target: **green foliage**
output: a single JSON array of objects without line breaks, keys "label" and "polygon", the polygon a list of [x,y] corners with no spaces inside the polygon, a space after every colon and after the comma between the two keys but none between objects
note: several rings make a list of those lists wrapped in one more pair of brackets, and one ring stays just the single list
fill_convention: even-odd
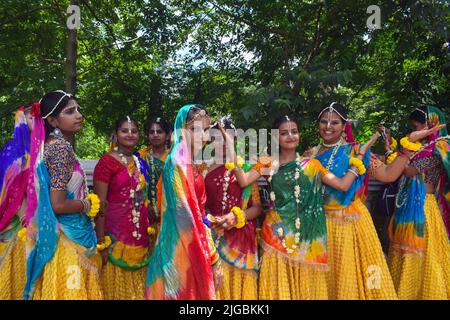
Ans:
[{"label": "green foliage", "polygon": [[[380,123],[384,123],[398,136],[406,133],[408,113],[420,103],[433,103],[449,114],[449,49],[448,44],[449,4],[444,1],[384,1],[381,6],[382,28],[378,30],[366,29],[367,7],[373,3],[369,0],[299,1],[214,0],[98,1],[79,0],[82,26],[78,31],[77,96],[86,120],[85,128],[78,137],[77,152],[84,158],[96,158],[106,150],[114,122],[122,115],[133,115],[143,123],[153,114],[164,115],[171,123],[181,105],[192,102],[202,103],[214,117],[229,113],[240,128],[270,128],[275,117],[281,114],[289,114],[299,119],[302,134],[301,151],[318,143],[316,116],[321,108],[333,101],[340,101],[350,109],[350,117],[354,120],[356,137],[362,141],[366,140]],[[12,127],[11,113],[21,105],[40,99],[45,92],[65,88],[65,75],[67,30],[66,25],[68,1],[43,0],[38,3],[22,0],[3,0],[0,9],[0,147],[9,139]]]}]

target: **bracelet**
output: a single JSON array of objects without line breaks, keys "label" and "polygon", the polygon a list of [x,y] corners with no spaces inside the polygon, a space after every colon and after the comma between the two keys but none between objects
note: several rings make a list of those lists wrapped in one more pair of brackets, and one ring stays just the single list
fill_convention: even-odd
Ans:
[{"label": "bracelet", "polygon": [[419,142],[410,142],[408,137],[405,137],[400,140],[400,144],[403,148],[408,150],[414,152],[418,151],[422,146],[423,145]]},{"label": "bracelet", "polygon": [[233,207],[231,211],[236,217],[237,221],[235,225],[236,228],[239,229],[245,226],[246,222],[245,215],[244,211],[240,208],[236,206],[234,207]]},{"label": "bracelet", "polygon": [[110,237],[111,236],[105,236],[105,238],[104,242],[99,243],[97,244],[97,248],[99,251],[103,251],[104,250],[110,246],[112,241]]},{"label": "bracelet", "polygon": [[386,151],[385,156],[387,157],[394,153],[394,151],[393,151],[389,149],[389,150]]},{"label": "bracelet", "polygon": [[366,171],[366,169],[363,162],[359,159],[354,157],[351,157],[349,162],[350,166],[354,166],[357,167],[358,171],[359,171],[359,175],[363,175]]},{"label": "bracelet", "polygon": [[95,194],[90,194],[86,197],[85,201],[90,200],[90,208],[86,213],[87,216],[93,218],[97,215],[100,209],[100,201],[97,195]]},{"label": "bracelet", "polygon": [[357,172],[356,172],[352,169],[348,169],[348,173],[349,172],[353,174],[357,177],[359,176]]},{"label": "bracelet", "polygon": [[81,199],[83,200],[80,200],[83,206],[82,214],[83,213],[85,214],[90,210],[91,206],[91,205],[89,201],[85,199]]}]

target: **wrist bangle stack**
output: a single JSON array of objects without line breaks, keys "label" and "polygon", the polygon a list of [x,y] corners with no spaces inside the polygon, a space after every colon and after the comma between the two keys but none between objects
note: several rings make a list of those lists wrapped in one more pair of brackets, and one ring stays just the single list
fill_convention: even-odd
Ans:
[{"label": "wrist bangle stack", "polygon": [[353,174],[357,177],[359,176],[357,172],[354,170],[350,168],[349,170],[348,168],[348,172],[352,173]]},{"label": "wrist bangle stack", "polygon": [[83,206],[83,208],[82,213],[85,214],[90,211],[91,206],[90,202],[88,200],[84,199],[83,199],[81,200],[80,200]]}]

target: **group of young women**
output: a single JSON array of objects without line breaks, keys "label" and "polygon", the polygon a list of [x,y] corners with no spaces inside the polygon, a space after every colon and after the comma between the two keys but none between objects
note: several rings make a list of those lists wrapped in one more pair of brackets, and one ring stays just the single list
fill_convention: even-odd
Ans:
[{"label": "group of young women", "polygon": [[[200,105],[186,105],[179,110],[172,131],[162,117],[150,118],[145,129],[148,146],[138,151],[139,124],[128,115],[116,121],[110,149],[95,166],[93,193],[89,193],[83,171],[74,151],[76,133],[82,129],[83,118],[76,98],[62,91],[47,93],[38,103],[21,107],[17,112],[13,138],[0,152],[0,299],[261,299],[450,299],[450,220],[450,148],[443,114],[437,107],[421,106],[411,112],[412,133],[397,142],[384,127],[365,144],[355,142],[345,107],[334,102],[323,108],[318,116],[319,134],[324,142],[301,155],[297,153],[300,137],[299,124],[289,115],[278,117],[273,126],[280,134],[272,140],[279,146],[279,158],[260,155],[255,164],[246,163],[236,152],[235,128],[228,119],[211,125],[207,112]],[[383,183],[400,179],[395,211],[389,226],[390,247],[387,262],[365,203],[369,175]],[[257,181],[262,175],[270,184],[271,207],[264,215],[260,231],[256,220],[263,212]],[[213,161],[196,164],[194,158],[209,141],[214,145],[216,153]],[[385,138],[386,156],[377,156],[369,149],[381,135]],[[219,129],[223,139],[210,139],[209,128]]]}]

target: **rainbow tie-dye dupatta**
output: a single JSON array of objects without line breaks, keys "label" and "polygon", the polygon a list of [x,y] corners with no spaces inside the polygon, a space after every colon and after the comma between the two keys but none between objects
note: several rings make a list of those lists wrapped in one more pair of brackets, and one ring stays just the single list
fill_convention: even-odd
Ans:
[{"label": "rainbow tie-dye dupatta", "polygon": [[[396,201],[396,210],[389,225],[389,236],[394,252],[401,253],[416,254],[420,255],[425,247],[424,236],[424,221],[425,217],[424,210],[426,191],[423,173],[419,172],[420,173],[413,177],[402,176]],[[428,144],[421,152],[414,156],[413,160],[425,157],[429,157],[435,154],[439,155],[442,161],[446,174],[442,174],[436,189],[436,194],[441,210],[444,222],[449,232],[450,184],[449,186],[450,170],[450,149],[447,138],[447,131],[445,128],[428,137]],[[442,112],[436,107],[432,106],[428,106],[428,126],[431,127],[445,123],[445,118]]]},{"label": "rainbow tie-dye dupatta", "polygon": [[30,150],[30,176],[29,183],[27,187],[27,208],[26,212],[27,236],[30,240],[27,244],[27,280],[24,291],[24,300],[31,299],[33,294],[35,285],[45,266],[52,258],[56,250],[58,237],[57,226],[57,220],[53,212],[50,200],[50,194],[49,175],[44,162],[44,148],[45,136],[44,121],[40,115],[40,108],[39,104],[34,104],[32,109],[33,121]]},{"label": "rainbow tie-dye dupatta", "polygon": [[215,295],[212,268],[205,228],[202,218],[202,213],[199,207],[194,187],[193,165],[191,161],[190,153],[182,131],[186,122],[186,118],[192,105],[187,105],[179,110],[175,123],[174,141],[168,156],[166,160],[162,176],[161,221],[161,230],[147,270],[146,289],[146,299],[213,299]]},{"label": "rainbow tie-dye dupatta", "polygon": [[0,152],[0,229],[2,232],[10,223],[14,216],[22,206],[28,180],[29,170],[30,144],[30,135],[24,113],[24,108],[22,107],[16,112],[15,119],[15,124],[13,137]]}]

